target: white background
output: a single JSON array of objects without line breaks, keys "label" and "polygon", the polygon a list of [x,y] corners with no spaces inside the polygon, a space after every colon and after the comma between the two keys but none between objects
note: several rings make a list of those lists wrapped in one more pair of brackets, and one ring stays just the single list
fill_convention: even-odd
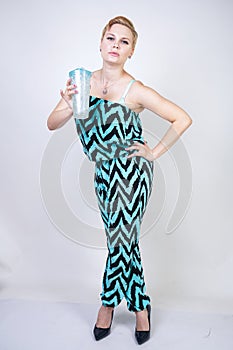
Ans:
[{"label": "white background", "polygon": [[[139,34],[139,38],[135,54],[125,68],[133,75],[185,109],[193,119],[193,124],[181,138],[192,165],[193,186],[191,202],[182,222],[172,234],[168,235],[165,228],[170,214],[170,199],[174,202],[172,191],[178,184],[169,168],[170,157],[167,153],[160,158],[160,168],[165,167],[166,199],[162,215],[147,235],[140,240],[147,287],[154,305],[199,310],[209,309],[227,312],[233,312],[232,191],[232,107],[232,15],[233,5],[231,1],[201,0],[127,1],[54,1],[5,1],[0,10],[1,42],[0,66],[1,70],[1,168],[0,279],[0,298],[17,298],[94,303],[99,300],[102,276],[107,250],[85,246],[70,239],[53,224],[42,201],[40,179],[41,163],[49,141],[53,134],[46,127],[47,117],[59,98],[59,89],[64,87],[68,71],[82,65],[92,70],[100,68],[99,40],[102,29],[109,19],[117,15],[125,15],[133,21]],[[64,170],[64,183],[71,181],[70,189],[76,189],[69,160]],[[71,159],[81,158],[81,149],[77,142]],[[151,118],[152,130],[161,125],[160,117]],[[67,127],[74,133],[74,126],[71,122]],[[105,235],[100,227],[95,234]],[[161,187],[158,180],[154,193]],[[157,204],[150,201],[150,210]],[[88,182],[86,186],[92,188],[93,184]]]}]

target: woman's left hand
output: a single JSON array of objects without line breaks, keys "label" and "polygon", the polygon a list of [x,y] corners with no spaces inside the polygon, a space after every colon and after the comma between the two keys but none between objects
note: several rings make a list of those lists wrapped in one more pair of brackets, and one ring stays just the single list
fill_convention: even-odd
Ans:
[{"label": "woman's left hand", "polygon": [[127,158],[131,158],[135,156],[141,156],[145,158],[150,161],[154,161],[155,159],[155,157],[153,153],[152,148],[151,150],[147,144],[147,143],[142,144],[138,142],[135,142],[134,145],[127,148],[126,149],[126,150],[131,151],[135,150],[136,152],[133,153],[128,156]]}]

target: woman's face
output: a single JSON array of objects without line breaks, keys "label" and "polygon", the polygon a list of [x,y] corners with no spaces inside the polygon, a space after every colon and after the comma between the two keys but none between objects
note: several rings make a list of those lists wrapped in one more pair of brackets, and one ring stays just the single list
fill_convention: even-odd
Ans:
[{"label": "woman's face", "polygon": [[102,40],[100,45],[102,58],[107,62],[112,63],[120,64],[124,64],[128,57],[132,55],[134,50],[132,45],[133,41],[133,36],[131,30],[125,26],[120,24],[115,24],[108,30],[107,30]]}]

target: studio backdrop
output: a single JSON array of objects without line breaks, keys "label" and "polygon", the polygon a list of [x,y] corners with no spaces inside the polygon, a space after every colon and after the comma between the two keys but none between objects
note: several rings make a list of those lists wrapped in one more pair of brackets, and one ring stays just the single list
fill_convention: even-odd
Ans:
[{"label": "studio backdrop", "polygon": [[[13,298],[72,301],[86,303],[98,303],[107,252],[105,235],[94,192],[94,164],[85,158],[76,131],[73,117],[63,128],[52,132],[48,130],[46,124],[48,116],[60,98],[59,90],[64,88],[70,70],[81,66],[91,71],[101,68],[99,45],[102,30],[109,19],[117,15],[124,15],[132,20],[139,34],[135,53],[125,67],[134,77],[185,109],[193,119],[193,124],[170,150],[154,162],[155,172],[153,190],[142,226],[141,239],[141,249],[147,287],[154,304],[158,306],[233,312],[233,283],[231,278],[233,265],[232,206],[232,139],[230,135],[233,125],[231,114],[233,34],[232,14],[233,4],[229,1],[206,0],[127,1],[120,0],[110,5],[108,1],[32,1],[24,0],[19,2],[11,0],[1,5],[1,55],[0,59],[1,75],[1,153],[0,298]],[[141,116],[145,137],[152,148],[156,145],[170,126],[168,122],[148,111],[144,111]]]}]

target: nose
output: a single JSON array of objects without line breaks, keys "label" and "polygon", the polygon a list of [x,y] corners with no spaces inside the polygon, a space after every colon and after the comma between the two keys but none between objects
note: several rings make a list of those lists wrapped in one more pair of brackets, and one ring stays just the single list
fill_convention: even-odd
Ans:
[{"label": "nose", "polygon": [[113,45],[113,47],[118,48],[119,48],[119,44],[115,41]]}]

